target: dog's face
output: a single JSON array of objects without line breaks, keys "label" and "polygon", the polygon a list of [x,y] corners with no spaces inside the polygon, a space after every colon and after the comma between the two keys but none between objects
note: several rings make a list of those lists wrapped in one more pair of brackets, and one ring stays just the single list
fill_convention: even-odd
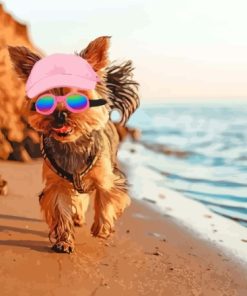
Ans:
[{"label": "dog's face", "polygon": [[[68,142],[75,141],[83,135],[89,134],[93,131],[103,129],[109,119],[109,111],[107,106],[100,106],[86,109],[86,110],[79,113],[74,113],[70,111],[65,107],[63,103],[59,103],[53,113],[49,115],[43,115],[36,112],[34,106],[37,97],[29,101],[27,106],[28,110],[28,120],[30,125],[36,130],[52,137],[61,142]],[[60,91],[64,96],[68,93],[82,93],[86,95],[91,100],[100,98],[101,96],[95,91],[90,91],[82,90],[75,88],[61,88]],[[57,92],[55,89],[44,92],[53,94]]]},{"label": "dog's face", "polygon": [[[79,113],[74,113],[66,109],[63,103],[59,102],[53,113],[49,115],[43,115],[35,111],[35,103],[38,97],[31,99],[27,99],[26,110],[29,124],[36,130],[52,137],[61,142],[68,142],[75,141],[83,135],[88,135],[93,132],[91,131],[103,129],[109,119],[109,108],[107,105],[89,108]],[[107,99],[107,93],[106,88],[104,85],[104,69],[108,63],[108,56],[107,52],[109,45],[109,37],[100,37],[90,43],[85,50],[81,51],[79,55],[88,61],[101,79],[101,83],[98,83],[95,90],[85,90],[73,88],[62,88],[46,90],[45,93],[49,93],[57,95],[65,95],[69,93],[84,93],[90,100],[102,98]],[[9,47],[9,53],[17,73],[26,81],[34,65],[34,64],[41,58],[24,47]]]}]

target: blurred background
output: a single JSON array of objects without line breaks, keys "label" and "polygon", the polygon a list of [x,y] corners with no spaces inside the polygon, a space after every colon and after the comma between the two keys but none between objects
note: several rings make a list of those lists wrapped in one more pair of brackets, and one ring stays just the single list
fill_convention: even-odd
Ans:
[{"label": "blurred background", "polygon": [[[29,128],[21,108],[24,98],[24,86],[12,70],[5,45],[24,45],[37,52],[48,54],[61,52],[68,53],[81,50],[93,39],[102,35],[112,35],[110,54],[112,60],[132,59],[135,67],[135,77],[140,84],[141,106],[128,123],[129,130],[121,131],[140,144],[143,150],[142,165],[162,176],[162,181],[156,181],[161,185],[180,191],[187,196],[204,203],[212,210],[247,225],[247,106],[246,102],[247,96],[247,21],[246,16],[247,2],[243,0],[212,0],[204,1],[196,0],[112,1],[88,1],[74,0],[47,1],[8,0],[1,2],[0,13],[0,159],[29,161],[32,157],[39,157],[39,138],[35,132]],[[139,157],[133,151],[133,157]]]}]

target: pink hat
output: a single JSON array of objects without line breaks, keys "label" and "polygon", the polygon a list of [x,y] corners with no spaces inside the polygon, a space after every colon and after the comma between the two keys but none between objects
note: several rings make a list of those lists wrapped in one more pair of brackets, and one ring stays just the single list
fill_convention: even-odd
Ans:
[{"label": "pink hat", "polygon": [[54,54],[41,59],[35,63],[28,78],[26,85],[26,92],[28,97],[32,98],[49,89],[59,87],[76,87],[82,89],[95,89],[96,83],[100,81],[96,73],[93,69],[91,65],[84,59],[79,56],[72,54]]}]

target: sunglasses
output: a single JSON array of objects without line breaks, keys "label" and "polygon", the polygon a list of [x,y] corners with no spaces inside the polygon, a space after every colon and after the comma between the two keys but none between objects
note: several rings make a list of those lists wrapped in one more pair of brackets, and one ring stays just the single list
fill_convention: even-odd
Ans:
[{"label": "sunglasses", "polygon": [[37,100],[32,108],[32,110],[34,110],[34,106],[37,112],[44,115],[49,115],[53,113],[56,108],[58,103],[61,102],[65,104],[66,108],[70,111],[74,113],[78,113],[83,111],[91,107],[95,107],[104,105],[107,103],[105,99],[90,100],[85,94],[77,93],[69,93],[69,94],[62,96],[57,96],[50,94],[45,94],[40,96]]}]

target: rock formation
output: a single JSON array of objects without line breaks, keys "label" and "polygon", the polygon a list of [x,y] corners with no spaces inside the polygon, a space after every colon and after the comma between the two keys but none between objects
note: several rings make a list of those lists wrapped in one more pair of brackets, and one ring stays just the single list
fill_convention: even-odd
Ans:
[{"label": "rock formation", "polygon": [[28,125],[22,107],[25,99],[24,82],[18,78],[12,67],[7,48],[8,45],[17,46],[23,45],[35,52],[39,52],[32,44],[28,35],[28,30],[26,25],[22,24],[16,20],[8,13],[4,9],[0,3],[0,84],[0,159],[7,159],[27,161],[32,157],[36,157],[39,156],[39,136]]}]

